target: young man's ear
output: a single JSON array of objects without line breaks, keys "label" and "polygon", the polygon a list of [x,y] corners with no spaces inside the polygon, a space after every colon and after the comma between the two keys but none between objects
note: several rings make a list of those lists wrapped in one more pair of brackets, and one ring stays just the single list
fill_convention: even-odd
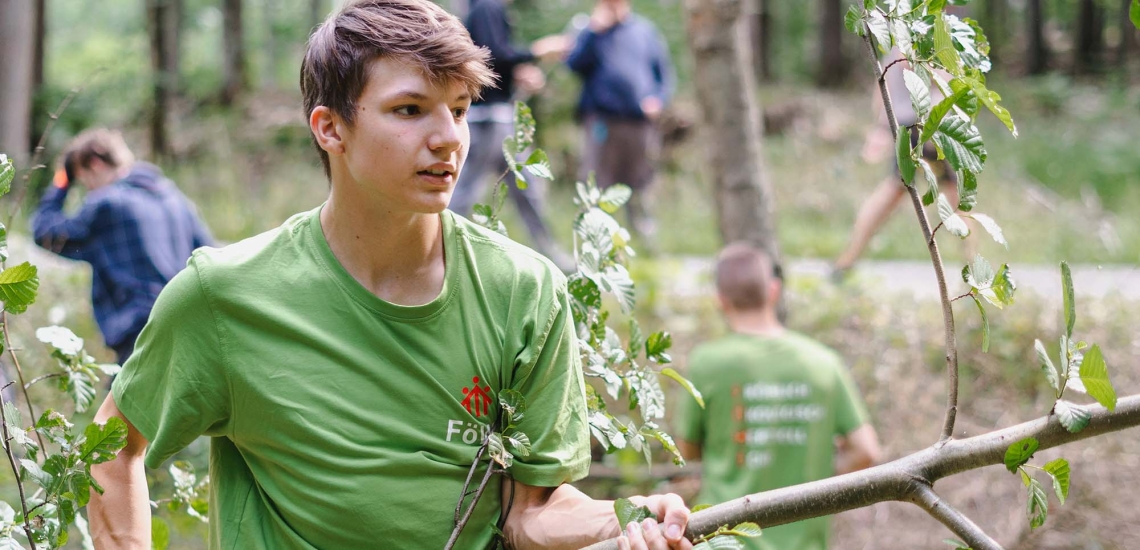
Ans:
[{"label": "young man's ear", "polygon": [[782,284],[780,279],[773,277],[769,284],[767,300],[767,304],[777,304],[781,294]]},{"label": "young man's ear", "polygon": [[327,106],[318,106],[311,111],[309,122],[310,128],[319,146],[330,155],[339,155],[344,153],[344,143],[339,131],[340,120]]}]

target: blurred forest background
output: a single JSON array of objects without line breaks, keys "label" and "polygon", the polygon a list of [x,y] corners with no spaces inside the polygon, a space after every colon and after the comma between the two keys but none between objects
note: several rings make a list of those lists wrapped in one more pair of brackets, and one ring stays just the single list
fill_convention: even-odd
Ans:
[{"label": "blurred forest background", "polygon": [[[297,77],[307,35],[341,0],[0,0],[0,148],[26,170],[36,143],[46,143],[40,161],[52,167],[57,151],[76,133],[95,124],[122,128],[138,157],[158,163],[197,205],[217,238],[228,243],[277,226],[291,214],[320,204],[328,190],[301,108]],[[1021,132],[1015,140],[991,116],[978,117],[991,160],[981,177],[979,207],[1003,226],[1010,250],[979,238],[979,251],[993,262],[1054,269],[1059,260],[1114,269],[1123,288],[1084,288],[1077,276],[1080,338],[1101,343],[1120,394],[1135,393],[1140,385],[1140,333],[1132,325],[1140,304],[1127,298],[1140,284],[1140,34],[1128,20],[1128,0],[974,0],[960,12],[980,22],[992,46],[990,88],[1001,93]],[[773,187],[778,239],[786,259],[829,261],[843,249],[859,203],[890,170],[890,164],[869,165],[859,157],[864,137],[873,124],[874,81],[863,44],[843,29],[844,0],[750,0],[754,66],[765,126],[763,163]],[[936,301],[899,293],[891,280],[859,274],[838,286],[816,272],[789,280],[789,325],[837,348],[850,364],[891,458],[931,444],[941,421],[944,387],[940,365],[941,319]],[[667,147],[654,196],[659,229],[655,256],[635,259],[632,271],[640,286],[638,315],[673,333],[680,366],[692,345],[725,332],[713,309],[706,262],[721,245],[701,134],[717,130],[702,126],[691,79],[692,67],[681,0],[633,0],[634,10],[659,25],[677,67],[677,94],[663,121]],[[1133,432],[1050,451],[1074,464],[1072,498],[1044,527],[1030,534],[1019,481],[999,468],[949,479],[943,496],[992,532],[1008,548],[1140,548],[1140,515],[1127,503],[1140,482],[1140,444]],[[1021,293],[1013,309],[990,313],[995,342],[988,355],[979,352],[979,323],[972,305],[958,308],[964,377],[962,427],[968,436],[1046,414],[1050,400],[1036,368],[1032,339],[1050,342],[1059,331],[1059,274],[1052,294]],[[529,101],[538,121],[538,144],[549,153],[555,178],[548,187],[547,212],[557,237],[569,248],[573,186],[579,159],[579,130],[573,116],[579,82],[565,67],[547,64],[548,87]],[[62,322],[93,343],[100,341],[91,314],[86,266],[36,255],[42,278],[40,303],[16,320],[33,374],[40,346],[31,336],[34,327]],[[906,504],[883,504],[837,517],[836,548],[938,548],[949,533],[919,510]],[[590,12],[590,0],[515,0],[511,7],[520,43],[567,29],[573,16]],[[910,208],[904,208],[874,238],[863,262],[889,268],[889,261],[929,261]],[[586,482],[596,495],[676,487],[621,454],[604,462],[616,476]],[[0,207],[17,213],[11,232],[12,257],[20,261],[37,252],[21,234],[51,169],[33,172]],[[204,547],[204,527],[186,518],[178,521],[175,548]],[[946,240],[947,268],[953,272],[963,263],[962,248]],[[525,243],[526,231],[509,205],[504,214],[512,235]],[[183,456],[205,469],[205,445],[195,445]],[[50,116],[77,87],[78,92],[47,135]],[[155,471],[155,493],[169,489],[164,471]],[[467,0],[443,0],[443,6],[461,13]]]}]

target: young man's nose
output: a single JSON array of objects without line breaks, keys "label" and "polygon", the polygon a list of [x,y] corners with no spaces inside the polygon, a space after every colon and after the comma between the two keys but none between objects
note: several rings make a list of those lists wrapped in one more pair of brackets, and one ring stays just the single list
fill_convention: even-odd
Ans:
[{"label": "young man's nose", "polygon": [[430,136],[428,145],[433,151],[450,153],[460,148],[463,144],[463,137],[466,133],[466,122],[461,120],[457,121],[449,109],[443,116],[435,116],[436,122],[432,135]]}]

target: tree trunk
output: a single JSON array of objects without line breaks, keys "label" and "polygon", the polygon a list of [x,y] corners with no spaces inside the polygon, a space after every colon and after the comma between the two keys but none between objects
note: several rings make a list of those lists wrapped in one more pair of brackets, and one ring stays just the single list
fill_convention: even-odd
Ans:
[{"label": "tree trunk", "polygon": [[990,51],[989,56],[992,63],[996,65],[1000,59],[1006,43],[1008,12],[1008,6],[1006,0],[986,0],[984,14],[985,20],[983,25],[986,30],[986,37],[990,45]]},{"label": "tree trunk", "polygon": [[44,56],[47,27],[46,22],[46,0],[36,0],[35,5],[35,27],[34,34],[35,38],[33,66],[33,77],[32,79],[33,89],[38,89],[44,83]]},{"label": "tree trunk", "polygon": [[755,75],[762,81],[767,82],[773,81],[771,49],[772,39],[772,25],[771,0],[753,0],[755,9],[749,16],[749,26],[751,38],[751,49],[753,53],[753,63]]},{"label": "tree trunk", "polygon": [[262,17],[264,24],[264,58],[260,78],[260,88],[271,90],[276,89],[277,55],[278,42],[277,37],[277,18],[275,6],[278,3],[273,0],[263,0],[261,5]]},{"label": "tree trunk", "polygon": [[152,106],[149,119],[150,125],[150,147],[153,158],[158,159],[169,155],[169,145],[167,139],[167,114],[171,92],[171,76],[166,69],[166,63],[172,58],[167,49],[170,45],[170,39],[166,37],[169,4],[166,0],[147,0],[147,23],[150,36],[150,58],[153,75]]},{"label": "tree trunk", "polygon": [[165,42],[163,46],[161,70],[167,83],[167,88],[171,95],[177,95],[180,91],[180,52],[182,21],[184,10],[184,0],[162,0],[165,4],[165,9],[162,15],[162,38]]},{"label": "tree trunk", "polygon": [[719,229],[724,241],[748,240],[767,250],[776,265],[780,265],[778,244],[774,232],[772,192],[764,167],[761,146],[761,119],[751,70],[750,39],[746,22],[742,16],[742,0],[685,0],[689,43],[694,61],[694,83],[701,110],[710,168],[714,182]]},{"label": "tree trunk", "polygon": [[1049,53],[1044,34],[1044,21],[1043,0],[1028,0],[1026,22],[1027,20],[1029,40],[1027,55],[1028,73],[1036,75],[1042,74],[1047,71]]},{"label": "tree trunk", "polygon": [[1076,74],[1087,74],[1096,72],[1100,69],[1101,55],[1104,49],[1104,10],[1097,0],[1080,0],[1078,22],[1078,33],[1072,71]]},{"label": "tree trunk", "polygon": [[0,152],[8,155],[21,168],[29,168],[25,164],[30,156],[32,94],[33,90],[35,47],[34,27],[35,23],[35,4],[24,0],[0,0],[0,52],[4,52],[4,74],[0,81]]},{"label": "tree trunk", "polygon": [[834,87],[842,83],[845,75],[846,64],[844,63],[842,45],[844,6],[843,0],[821,0],[822,5],[820,10],[819,29],[819,64],[816,82],[822,87]]},{"label": "tree trunk", "polygon": [[231,105],[247,86],[245,71],[246,67],[243,36],[242,11],[242,0],[223,0],[223,87],[220,99],[224,105]]},{"label": "tree trunk", "polygon": [[1138,35],[1140,33],[1132,23],[1130,19],[1130,10],[1131,0],[1122,0],[1122,8],[1119,18],[1120,24],[1121,40],[1117,52],[1117,58],[1116,60],[1118,68],[1127,71],[1128,60],[1137,49],[1138,41]]}]

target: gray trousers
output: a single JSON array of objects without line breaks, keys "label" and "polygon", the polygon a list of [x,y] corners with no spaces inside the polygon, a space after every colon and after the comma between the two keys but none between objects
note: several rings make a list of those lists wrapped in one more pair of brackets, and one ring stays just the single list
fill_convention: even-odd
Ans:
[{"label": "gray trousers", "polygon": [[[492,196],[487,190],[508,167],[502,152],[502,141],[513,132],[513,124],[493,121],[469,122],[471,139],[467,160],[463,166],[450,203],[450,208],[453,212],[469,217],[475,204],[490,204]],[[542,217],[542,194],[540,186],[544,184],[536,178],[528,183],[527,189],[519,189],[512,174],[506,176],[508,192],[531,236],[536,250],[545,254],[551,253],[553,243],[548,229]]]},{"label": "gray trousers", "polygon": [[598,187],[603,189],[617,183],[624,183],[634,190],[626,209],[630,222],[635,232],[644,237],[652,237],[656,232],[656,225],[652,216],[648,197],[654,179],[661,148],[661,136],[655,124],[647,120],[631,120],[592,114],[583,119],[583,163],[580,177],[584,182],[589,172],[594,172]]}]

